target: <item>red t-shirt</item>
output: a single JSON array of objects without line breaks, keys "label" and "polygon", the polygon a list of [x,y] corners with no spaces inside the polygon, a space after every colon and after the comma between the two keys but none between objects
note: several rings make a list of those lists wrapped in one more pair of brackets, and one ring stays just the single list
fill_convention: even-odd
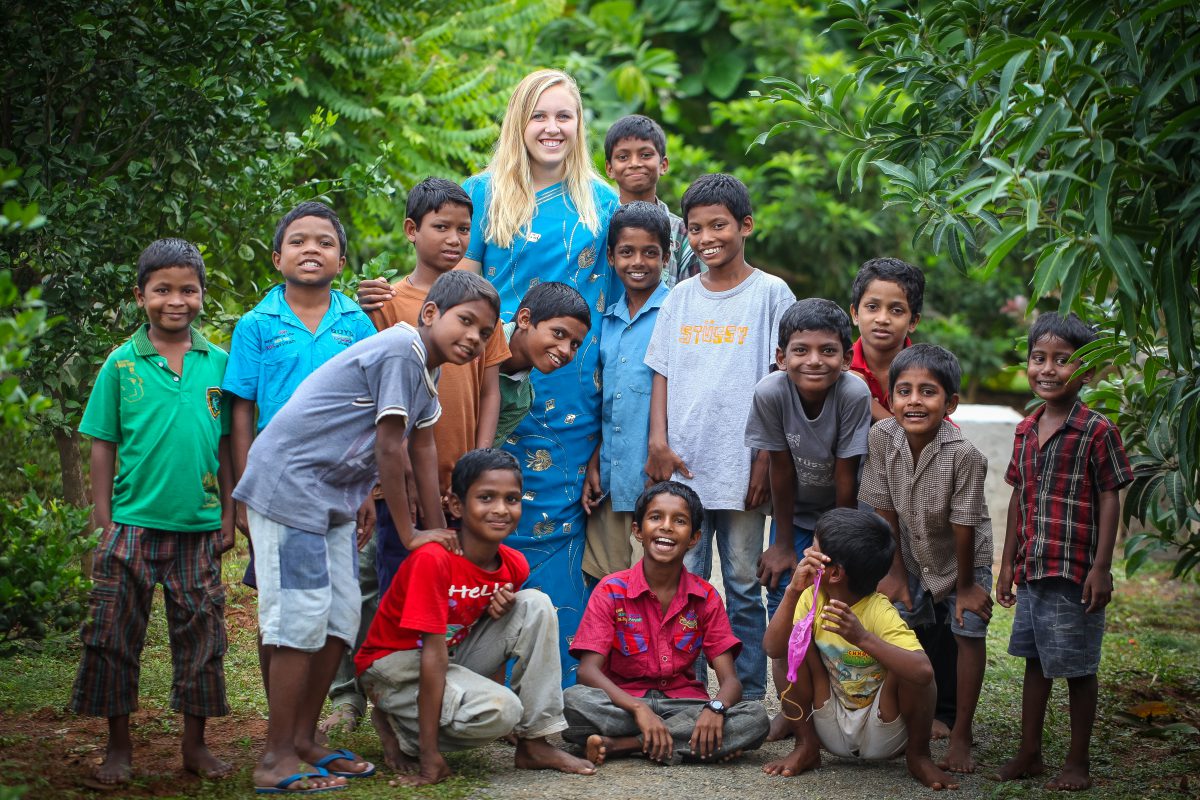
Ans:
[{"label": "red t-shirt", "polygon": [[[862,375],[866,381],[872,396],[876,400],[886,409],[890,411],[890,398],[887,386],[874,375],[868,365],[863,352],[861,336],[852,346],[852,358],[849,369]],[[906,336],[902,349],[911,346],[911,340]],[[887,376],[883,375],[883,381],[887,381]]]},{"label": "red t-shirt", "polygon": [[734,636],[721,598],[709,583],[683,569],[675,595],[664,615],[661,603],[646,582],[641,560],[631,568],[608,575],[593,591],[570,649],[571,654],[578,658],[585,650],[606,655],[602,672],[619,687],[633,696],[642,697],[650,690],[658,690],[670,698],[709,699],[706,689],[696,678],[693,664],[702,650],[710,661],[728,650],[736,658],[742,643]]},{"label": "red t-shirt", "polygon": [[423,634],[441,634],[446,637],[447,647],[452,649],[466,638],[472,627],[486,611],[497,588],[510,582],[516,592],[529,576],[528,562],[520,552],[503,544],[499,546],[500,567],[492,571],[481,569],[463,556],[451,554],[439,544],[431,543],[418,548],[405,560],[380,604],[365,640],[355,657],[356,670],[361,674],[377,660],[397,651],[421,648]]}]

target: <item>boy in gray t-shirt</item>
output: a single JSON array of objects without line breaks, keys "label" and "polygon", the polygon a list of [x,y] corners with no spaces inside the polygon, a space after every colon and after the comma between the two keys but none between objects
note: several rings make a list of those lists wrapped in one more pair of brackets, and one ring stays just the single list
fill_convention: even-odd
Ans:
[{"label": "boy in gray t-shirt", "polygon": [[708,271],[679,283],[668,295],[660,309],[644,361],[654,372],[646,474],[654,481],[673,479],[693,487],[704,505],[701,540],[684,561],[687,570],[708,580],[711,574],[712,540],[715,535],[722,560],[722,575],[733,633],[748,646],[735,662],[746,700],[759,700],[765,695],[766,659],[760,646],[766,625],[761,587],[754,571],[763,548],[764,515],[758,509],[769,497],[766,455],[756,456],[741,441],[754,385],[767,374],[774,354],[773,337],[781,315],[796,299],[783,280],[756,269],[744,260],[744,240],[753,230],[750,201],[745,186],[731,175],[703,175],[684,193],[682,208],[692,249],[706,265]]},{"label": "boy in gray t-shirt", "polygon": [[[776,363],[780,371],[769,374],[756,385],[745,429],[745,446],[769,453],[773,519],[769,546],[759,560],[758,578],[768,589],[768,616],[775,614],[791,578],[791,573],[811,541],[818,517],[835,507],[857,507],[859,462],[866,452],[871,421],[871,393],[865,382],[848,372],[851,355],[851,320],[845,311],[829,300],[811,298],[794,303],[780,320]],[[785,662],[778,658],[771,663],[776,687],[787,687]],[[778,716],[774,733],[783,735],[787,721]]]},{"label": "boy in gray t-shirt", "polygon": [[[498,324],[499,298],[494,288],[477,274],[455,270],[438,277],[421,308],[418,329],[402,323],[347,348],[307,377],[251,447],[245,472],[233,495],[247,506],[259,586],[259,626],[264,646],[275,646],[269,669],[269,723],[266,749],[253,775],[256,788],[288,791],[342,787],[347,777],[371,775],[375,768],[346,750],[334,751],[315,743],[317,718],[345,646],[353,644],[358,629],[360,605],[355,537],[355,514],[378,479],[390,508],[409,509],[401,453],[409,450],[424,520],[433,530],[417,532],[407,514],[396,514],[395,523],[403,544],[411,550],[432,540],[456,549],[458,539],[443,526],[432,425],[440,415],[436,384],[437,368],[444,363],[465,364],[479,355]],[[300,768],[301,762],[315,768],[309,773]]]}]

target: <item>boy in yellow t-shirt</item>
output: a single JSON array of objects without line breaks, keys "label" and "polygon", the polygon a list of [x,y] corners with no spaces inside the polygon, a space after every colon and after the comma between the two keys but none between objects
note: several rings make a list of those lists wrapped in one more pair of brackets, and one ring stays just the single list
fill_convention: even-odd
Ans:
[{"label": "boy in yellow t-shirt", "polygon": [[958,789],[958,782],[931,762],[929,743],[935,699],[932,668],[913,631],[905,624],[886,597],[874,590],[889,568],[895,547],[889,526],[879,515],[855,509],[837,508],[822,515],[816,525],[813,546],[806,551],[767,630],[764,643],[769,658],[786,658],[793,622],[807,616],[815,598],[812,587],[817,571],[823,571],[812,632],[812,643],[797,670],[797,679],[782,692],[783,713],[790,723],[797,746],[786,756],[763,766],[765,773],[789,777],[820,766],[820,748],[840,757],[885,760],[904,753],[910,774],[930,789]]}]

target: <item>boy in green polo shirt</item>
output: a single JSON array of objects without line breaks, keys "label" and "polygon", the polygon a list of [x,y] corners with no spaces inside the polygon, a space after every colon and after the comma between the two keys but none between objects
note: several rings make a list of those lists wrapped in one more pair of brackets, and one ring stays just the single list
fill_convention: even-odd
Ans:
[{"label": "boy in green polo shirt", "polygon": [[163,586],[174,669],[170,706],[184,715],[183,767],[207,779],[230,775],[233,766],[214,757],[203,740],[206,717],[228,714],[222,658],[226,649],[220,555],[233,544],[232,484],[228,463],[229,422],[221,387],[228,354],[206,341],[191,325],[201,308],[205,286],[205,268],[197,247],[179,238],[153,242],[139,257],[135,297],[149,321],[109,355],[98,376],[79,430],[92,438],[91,465],[95,525],[103,531],[94,555],[90,609],[82,631],[84,650],[70,702],[75,713],[107,717],[109,734],[104,763],[97,769],[95,780],[110,785],[129,781],[132,765],[129,714],[137,708],[139,660],[156,583]]}]

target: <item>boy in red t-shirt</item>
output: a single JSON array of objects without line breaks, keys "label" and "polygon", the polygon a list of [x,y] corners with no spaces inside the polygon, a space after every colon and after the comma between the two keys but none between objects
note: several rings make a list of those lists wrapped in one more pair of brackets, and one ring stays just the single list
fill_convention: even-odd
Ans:
[{"label": "boy in red t-shirt", "polygon": [[[385,595],[355,661],[364,687],[374,704],[371,718],[383,744],[386,764],[408,775],[400,779],[406,786],[438,783],[452,774],[441,752],[481,746],[512,732],[518,737],[515,766],[525,769],[551,769],[580,774],[593,774],[594,765],[550,745],[544,737],[567,728],[563,713],[556,610],[545,593],[519,589],[530,573],[525,556],[501,543],[517,527],[521,514],[522,479],[515,457],[494,448],[468,451],[455,465],[451,479],[450,512],[462,520],[460,556],[439,545],[418,547],[404,562]],[[510,689],[490,679],[508,662],[514,659]]]},{"label": "boy in red t-shirt", "polygon": [[865,380],[872,393],[872,417],[876,422],[892,418],[889,391],[886,381],[891,363],[900,352],[911,344],[909,337],[915,330],[921,317],[925,279],[920,269],[897,258],[883,257],[869,260],[860,267],[853,283],[850,309],[853,322],[859,328],[860,337],[852,346],[850,369]]},{"label": "boy in red t-shirt", "polygon": [[[564,692],[565,713],[570,726],[563,734],[565,740],[585,746],[586,757],[599,766],[607,758],[643,752],[654,761],[675,764],[686,758],[710,762],[727,760],[761,745],[769,731],[768,715],[759,701],[741,701],[742,687],[733,664],[742,643],[734,636],[723,603],[711,585],[682,566],[685,554],[700,538],[703,509],[699,497],[689,486],[666,480],[646,489],[634,504],[632,532],[645,549],[643,559],[629,569],[616,572],[602,580],[592,594],[570,651],[579,658],[578,683]],[[713,700],[695,676],[694,662],[702,650],[716,672],[720,689]]]}]

